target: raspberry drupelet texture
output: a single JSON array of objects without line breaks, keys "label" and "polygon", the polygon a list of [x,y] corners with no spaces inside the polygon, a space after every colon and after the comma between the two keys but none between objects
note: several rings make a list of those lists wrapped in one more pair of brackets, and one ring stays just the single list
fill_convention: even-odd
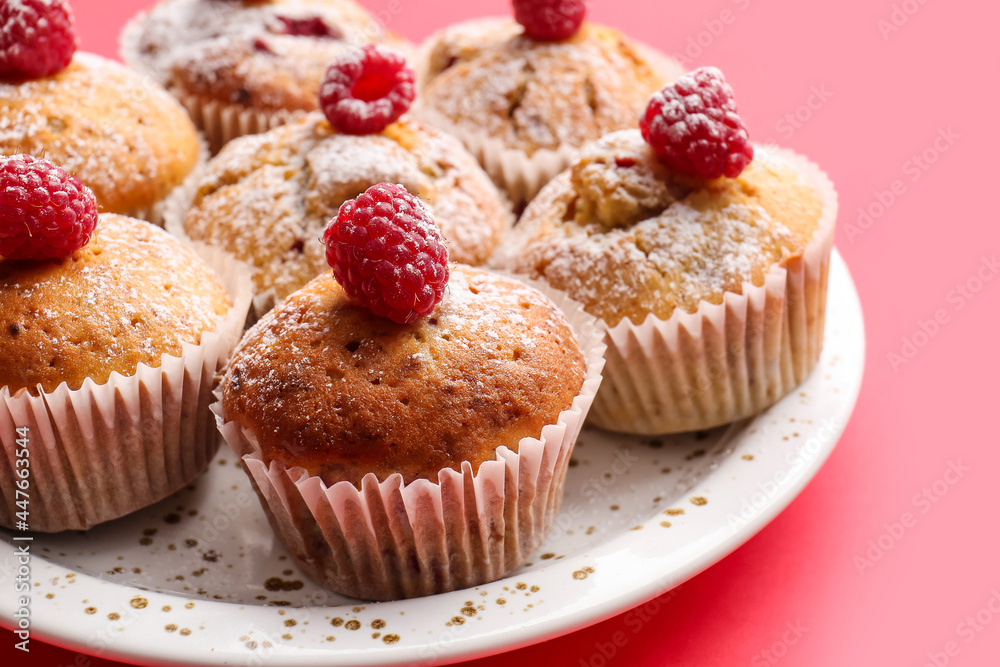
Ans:
[{"label": "raspberry drupelet texture", "polygon": [[525,36],[542,41],[560,41],[570,38],[578,31],[584,20],[586,12],[585,0],[513,0],[513,7],[516,21],[524,27]]},{"label": "raspberry drupelet texture", "polygon": [[343,203],[336,219],[331,221],[324,235],[327,260],[333,269],[335,279],[349,295],[376,314],[400,324],[407,324],[432,312],[441,299],[449,279],[448,254],[443,237],[425,205],[400,185],[381,183],[371,187],[355,199]]},{"label": "raspberry drupelet texture", "polygon": [[362,48],[350,49],[333,62],[325,74],[320,90],[320,107],[332,126],[339,132],[358,135],[378,133],[395,121],[408,110],[416,95],[414,72],[400,54],[379,45],[367,45]]},{"label": "raspberry drupelet texture", "polygon": [[721,71],[714,67],[705,67],[692,71],[653,95],[640,122],[641,135],[663,162],[676,171],[709,179],[724,177],[736,178],[753,159],[753,148],[742,120],[738,113],[731,88],[725,80]]},{"label": "raspberry drupelet texture", "polygon": [[0,156],[0,257],[10,260],[42,260],[68,257],[88,243],[98,222],[97,202],[93,192],[80,181],[62,169],[44,160],[19,154],[11,156]]},{"label": "raspberry drupelet texture", "polygon": [[63,0],[5,0],[0,3],[0,78],[34,79],[53,75],[65,69],[69,64],[77,47],[74,18],[69,5]]}]

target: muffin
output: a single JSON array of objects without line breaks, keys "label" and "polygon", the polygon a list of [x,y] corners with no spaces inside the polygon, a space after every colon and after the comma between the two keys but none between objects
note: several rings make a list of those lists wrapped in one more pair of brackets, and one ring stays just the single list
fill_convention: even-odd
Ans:
[{"label": "muffin", "polygon": [[474,268],[454,265],[443,300],[429,316],[405,325],[375,316],[347,295],[329,274],[319,276],[260,320],[241,342],[223,378],[217,410],[222,434],[242,459],[276,531],[300,568],[325,587],[357,598],[384,600],[425,595],[476,585],[499,578],[522,563],[551,529],[559,507],[569,456],[600,378],[601,339],[592,319],[558,294],[555,302],[522,282]]},{"label": "muffin", "polygon": [[374,184],[383,181],[402,184],[429,204],[445,237],[452,260],[473,265],[484,263],[495,249],[511,219],[509,206],[485,173],[456,139],[405,117],[376,134],[351,135],[335,132],[321,113],[315,112],[298,122],[231,142],[210,164],[197,186],[189,208],[181,202],[168,227],[192,238],[224,249],[252,266],[256,291],[255,310],[259,316],[327,268],[321,234],[344,202]]},{"label": "muffin", "polygon": [[515,204],[527,203],[550,179],[566,168],[581,147],[611,131],[632,127],[650,95],[683,71],[678,64],[608,27],[585,23],[569,40],[543,41],[526,36],[523,27],[510,19],[491,18],[450,26],[430,37],[422,48],[417,64],[422,87],[418,115],[431,124],[458,136]]},{"label": "muffin", "polygon": [[663,163],[635,129],[610,134],[585,149],[577,161],[542,190],[494,258],[495,265],[540,279],[576,300],[606,325],[608,350],[604,384],[590,416],[597,426],[630,433],[658,434],[705,429],[758,413],[800,384],[816,365],[822,348],[827,278],[837,206],[832,184],[816,166],[786,150],[758,153],[738,177],[705,179],[675,171]]},{"label": "muffin", "polygon": [[206,152],[192,123],[178,102],[153,82],[116,63],[91,54],[77,53],[67,68],[55,74],[33,79],[0,79],[0,155],[20,153],[42,155],[84,181],[92,189],[103,212],[123,214],[162,224],[164,200],[203,166]]},{"label": "muffin", "polygon": [[317,108],[317,93],[326,66],[347,47],[387,40],[397,48],[406,48],[404,40],[386,34],[372,15],[351,0],[163,0],[151,10],[134,18],[121,35],[121,55],[128,65],[151,76],[179,98],[208,139],[213,152],[237,136],[265,131]]},{"label": "muffin", "polygon": [[249,290],[237,286],[246,276],[220,255],[214,267],[222,271],[223,279],[179,241],[149,223],[113,214],[104,214],[90,242],[66,258],[36,261],[0,259],[0,425],[0,438],[6,454],[0,467],[0,526],[15,526],[15,426],[28,428],[30,447],[30,530],[47,532],[87,528],[153,504],[192,481],[206,466],[219,445],[209,409],[215,374],[239,338],[249,303]]}]

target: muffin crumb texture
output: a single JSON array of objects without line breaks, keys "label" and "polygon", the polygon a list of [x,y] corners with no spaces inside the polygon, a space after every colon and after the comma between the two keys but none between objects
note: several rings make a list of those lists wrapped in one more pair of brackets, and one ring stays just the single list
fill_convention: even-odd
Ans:
[{"label": "muffin crumb texture", "polygon": [[125,376],[134,375],[140,362],[158,368],[163,354],[179,355],[185,343],[199,344],[202,332],[216,329],[231,305],[225,289],[209,268],[178,240],[148,223],[115,215],[103,215],[90,243],[67,259],[42,262],[15,262],[0,259],[0,384],[15,394],[22,388],[36,394],[38,384],[48,393],[65,380],[71,390],[80,388],[87,377],[102,385],[115,370]]},{"label": "muffin crumb texture", "polygon": [[78,53],[67,69],[52,77],[15,83],[0,82],[0,154],[24,153],[46,158],[79,178],[92,189],[103,212],[127,213],[147,208],[161,201],[193,171],[199,159],[199,143],[195,129],[182,107],[167,93],[119,64],[88,54]]},{"label": "muffin crumb texture", "polygon": [[509,213],[499,192],[457,140],[410,120],[401,120],[375,135],[356,136],[336,134],[319,112],[293,124],[232,142],[211,162],[184,221],[184,231],[191,238],[220,246],[252,266],[256,288],[260,293],[273,288],[279,301],[328,268],[321,238],[329,221],[337,217],[341,204],[380,182],[399,183],[430,206],[445,238],[452,261],[479,265],[487,260],[508,224]]},{"label": "muffin crumb texture", "polygon": [[130,64],[141,68],[166,87],[226,103],[268,110],[313,110],[319,107],[317,95],[325,69],[345,48],[384,40],[383,28],[363,7],[349,0],[273,0],[262,2],[203,0],[164,0],[126,30],[124,55]]},{"label": "muffin crumb texture", "polygon": [[471,131],[482,132],[530,155],[538,149],[556,150],[561,146],[580,146],[609,132],[634,125],[649,97],[675,73],[656,72],[636,44],[612,29],[588,23],[567,41],[544,43],[525,37],[520,26],[512,21],[485,19],[448,27],[435,36],[428,51],[422,100],[427,118]]},{"label": "muffin crumb texture", "polygon": [[585,370],[584,357],[564,316],[543,294],[513,279],[458,265],[453,268],[447,293],[433,314],[406,326],[375,316],[348,298],[330,275],[321,276],[273,310],[252,329],[237,350],[222,383],[224,417],[254,433],[266,464],[276,460],[288,467],[300,466],[330,484],[346,480],[358,486],[369,471],[381,480],[398,471],[406,483],[422,477],[436,482],[439,470],[469,461],[475,472],[483,461],[495,460],[497,446],[505,445],[515,452],[522,437],[539,437],[544,424],[555,423],[559,413],[569,408],[582,385]]},{"label": "muffin crumb texture", "polygon": [[539,193],[493,262],[498,266],[539,277],[583,303],[588,311],[613,326],[626,317],[638,323],[649,313],[666,320],[677,307],[693,313],[703,301],[720,304],[725,292],[741,293],[744,281],[760,286],[771,266],[801,254],[819,222],[821,204],[817,193],[775,155],[754,160],[739,178],[702,181],[672,173],[660,163],[635,129],[611,134],[587,148],[579,161]]}]

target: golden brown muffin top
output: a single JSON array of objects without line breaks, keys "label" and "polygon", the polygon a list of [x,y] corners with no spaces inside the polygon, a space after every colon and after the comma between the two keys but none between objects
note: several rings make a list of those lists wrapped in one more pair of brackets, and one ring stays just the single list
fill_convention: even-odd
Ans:
[{"label": "golden brown muffin top", "polygon": [[440,127],[485,134],[530,155],[537,150],[581,146],[609,132],[633,126],[652,94],[680,74],[680,68],[669,66],[666,57],[650,58],[648,48],[638,45],[611,28],[586,23],[574,37],[562,42],[543,42],[524,37],[522,27],[508,19],[483,19],[448,27],[430,38],[423,51],[419,114]]},{"label": "golden brown muffin top", "polygon": [[122,214],[141,211],[161,201],[192,172],[198,162],[200,146],[196,131],[187,114],[175,99],[154,83],[114,62],[91,54],[77,53],[68,68],[54,76],[20,82],[0,82],[0,153],[7,155],[21,153],[44,157],[80,179],[93,190],[102,211]]},{"label": "golden brown muffin top", "polygon": [[48,393],[65,381],[71,389],[79,389],[87,378],[103,385],[114,371],[129,377],[137,371],[139,362],[158,368],[163,354],[180,355],[184,343],[200,344],[202,332],[216,329],[231,307],[227,292],[210,268],[177,239],[149,223],[117,215],[104,214],[90,243],[67,259],[38,262],[0,260],[0,385],[14,394],[24,387],[34,394],[38,384]]},{"label": "golden brown muffin top", "polygon": [[211,161],[184,221],[184,231],[191,238],[220,246],[253,266],[256,290],[261,293],[273,288],[279,301],[328,268],[322,236],[330,220],[337,216],[341,204],[380,182],[400,183],[429,205],[446,241],[452,261],[471,264],[485,263],[507,227],[510,212],[493,183],[457,140],[405,118],[378,134],[358,136],[337,134],[318,111],[299,122],[283,126],[264,134],[242,137],[226,145],[221,153]]},{"label": "golden brown muffin top", "polygon": [[[225,102],[265,111],[318,109],[318,88],[326,68],[348,47],[383,41],[387,38],[381,26],[367,10],[351,0],[265,0],[258,2],[207,0],[163,0],[148,13],[140,16],[123,37],[123,51],[127,62],[142,69],[168,88]],[[286,35],[288,20],[317,19],[322,21],[324,36]]]},{"label": "golden brown muffin top", "polygon": [[476,472],[483,461],[495,460],[497,447],[506,446],[516,452],[522,437],[540,437],[543,425],[555,423],[560,412],[569,408],[582,386],[585,370],[584,356],[564,315],[542,293],[515,280],[455,264],[444,298],[432,314],[406,326],[375,316],[347,296],[329,273],[317,278],[261,319],[248,333],[235,352],[222,384],[224,418],[249,430],[257,438],[265,462],[279,461],[287,467],[300,466],[329,484],[347,480],[358,486],[368,472],[382,479],[399,472],[406,483],[421,478],[435,481],[443,468],[461,469],[461,461],[469,461]]},{"label": "golden brown muffin top", "polygon": [[771,266],[801,254],[817,229],[823,208],[820,194],[780,153],[759,154],[738,178],[703,181],[677,175],[661,164],[636,129],[614,133],[587,147],[574,165],[547,185],[532,202],[493,260],[496,265],[542,279],[584,304],[587,311],[613,326],[626,317],[640,324],[648,313],[667,320],[676,307],[693,313],[703,301],[720,304],[725,292],[741,293],[745,280],[760,286]]}]

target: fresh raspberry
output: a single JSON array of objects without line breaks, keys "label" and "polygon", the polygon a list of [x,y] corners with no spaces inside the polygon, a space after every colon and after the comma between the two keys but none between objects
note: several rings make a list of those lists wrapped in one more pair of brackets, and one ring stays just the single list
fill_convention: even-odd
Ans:
[{"label": "fresh raspberry", "polygon": [[34,79],[53,75],[65,69],[69,64],[77,47],[74,18],[70,8],[64,0],[1,0],[0,5],[0,77]]},{"label": "fresh raspberry", "polygon": [[745,127],[734,102],[732,90],[720,70],[714,67],[703,67],[688,73],[652,96],[640,124],[643,138],[665,163],[676,171],[709,179],[724,177],[736,178],[752,160],[754,153]]},{"label": "fresh raspberry", "polygon": [[343,203],[336,219],[331,221],[324,235],[327,261],[332,266],[335,278],[349,295],[376,314],[400,324],[406,324],[432,312],[441,299],[449,279],[448,254],[443,237],[425,205],[400,185],[381,183],[371,187],[355,199]]},{"label": "fresh raspberry", "polygon": [[324,39],[343,39],[343,33],[338,27],[329,25],[322,16],[290,17],[278,15],[276,23],[268,27],[269,31],[276,34]]},{"label": "fresh raspberry", "polygon": [[516,21],[524,27],[524,34],[534,39],[544,41],[560,41],[570,38],[578,31],[584,20],[586,12],[585,0],[513,0],[513,7]]},{"label": "fresh raspberry", "polygon": [[407,111],[415,98],[414,73],[400,54],[379,45],[368,45],[362,48],[351,48],[331,64],[325,75],[320,91],[320,105],[329,122],[337,131],[348,134],[371,134],[380,132]]},{"label": "fresh raspberry", "polygon": [[19,154],[11,156],[0,156],[0,256],[10,260],[42,260],[68,257],[88,243],[99,219],[94,193],[79,180],[51,163],[28,155]]}]

